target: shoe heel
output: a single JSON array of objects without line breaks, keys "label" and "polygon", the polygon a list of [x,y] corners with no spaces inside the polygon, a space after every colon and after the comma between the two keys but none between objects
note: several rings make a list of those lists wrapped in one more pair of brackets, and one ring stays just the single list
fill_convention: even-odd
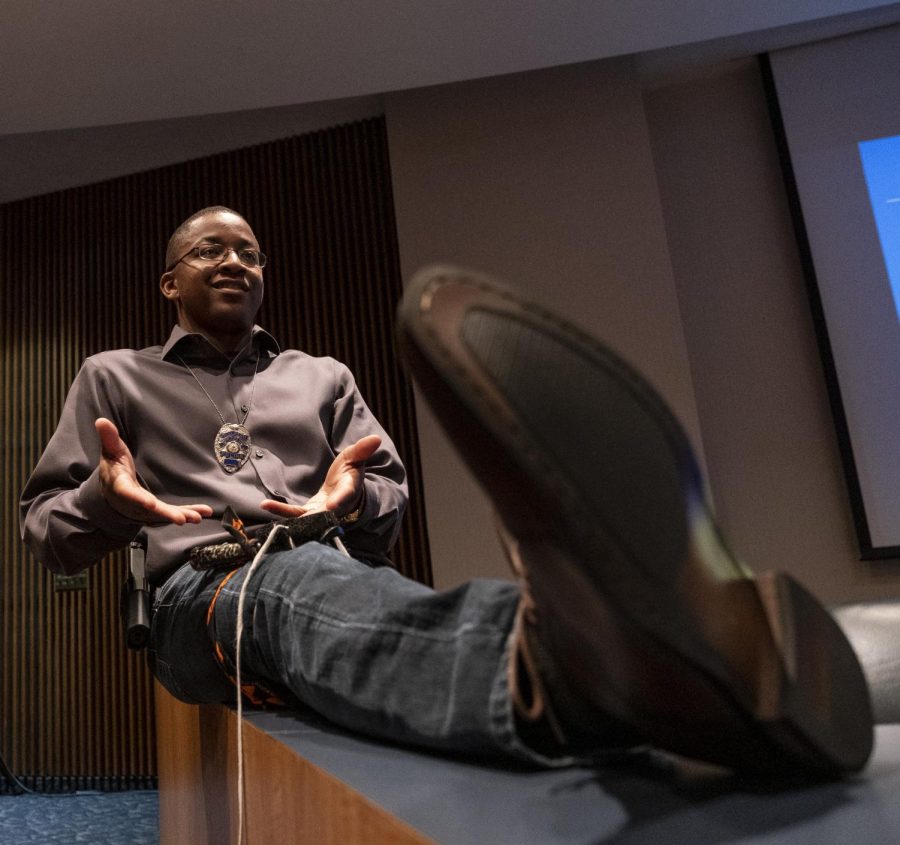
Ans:
[{"label": "shoe heel", "polygon": [[834,619],[802,586],[785,574],[772,572],[756,576],[754,583],[782,664],[784,683],[779,693],[765,691],[759,703],[758,718],[772,737],[788,751],[793,749],[802,757],[818,758],[821,767],[844,771],[857,771],[864,765],[871,752],[873,739],[871,702],[866,681],[852,646]]}]

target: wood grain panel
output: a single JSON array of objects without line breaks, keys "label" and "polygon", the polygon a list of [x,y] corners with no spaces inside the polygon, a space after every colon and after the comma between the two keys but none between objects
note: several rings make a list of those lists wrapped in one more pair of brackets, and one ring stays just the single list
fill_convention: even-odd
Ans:
[{"label": "wood grain panel", "polygon": [[[247,723],[244,734],[245,780],[245,845],[264,845],[294,842],[341,845],[429,845],[432,841],[329,773],[307,761],[272,736]],[[236,793],[236,714],[226,707],[188,705],[178,701],[157,684],[161,845],[214,845],[237,841],[238,808]]]}]

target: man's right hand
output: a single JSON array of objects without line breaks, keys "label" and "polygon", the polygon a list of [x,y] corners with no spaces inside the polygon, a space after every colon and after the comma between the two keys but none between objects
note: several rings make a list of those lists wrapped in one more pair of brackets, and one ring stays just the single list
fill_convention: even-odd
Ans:
[{"label": "man's right hand", "polygon": [[199,523],[202,518],[213,516],[212,508],[204,504],[194,504],[181,506],[171,505],[162,501],[139,483],[133,457],[128,447],[121,438],[115,425],[108,419],[100,417],[94,423],[101,442],[101,457],[99,463],[99,475],[101,492],[110,507],[128,518],[145,523],[157,523],[170,522],[180,525],[187,523]]}]

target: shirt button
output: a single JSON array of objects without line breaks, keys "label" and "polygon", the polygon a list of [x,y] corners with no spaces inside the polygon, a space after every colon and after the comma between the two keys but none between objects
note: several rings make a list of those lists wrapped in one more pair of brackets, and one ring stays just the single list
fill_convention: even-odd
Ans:
[{"label": "shirt button", "polygon": [[249,406],[245,403],[241,405],[241,411],[245,413],[249,413]]},{"label": "shirt button", "polygon": [[273,492],[273,496],[278,497],[283,497],[281,491],[275,490]]},{"label": "shirt button", "polygon": [[263,451],[259,449],[257,449],[255,453],[256,457],[258,458],[262,458],[263,456]]}]

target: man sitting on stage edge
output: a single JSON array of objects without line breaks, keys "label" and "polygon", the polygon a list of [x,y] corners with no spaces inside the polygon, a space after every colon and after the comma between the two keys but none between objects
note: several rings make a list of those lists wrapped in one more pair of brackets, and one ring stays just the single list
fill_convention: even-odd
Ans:
[{"label": "man sitting on stage edge", "polygon": [[179,699],[197,702],[232,702],[238,598],[250,565],[199,571],[186,561],[189,549],[223,541],[221,518],[230,505],[246,525],[326,510],[340,518],[349,555],[316,541],[266,556],[248,584],[241,655],[242,672],[273,696],[309,706],[340,725],[383,739],[450,751],[558,766],[644,743],[753,773],[827,778],[860,769],[871,751],[872,725],[866,686],[854,654],[834,622],[810,595],[784,574],[753,577],[724,547],[705,504],[700,474],[680,427],[651,387],[607,349],[551,315],[480,277],[446,268],[420,274],[407,290],[399,317],[403,352],[426,397],[494,502],[507,552],[521,584],[481,578],[438,593],[383,566],[407,502],[405,473],[390,438],[370,413],[345,365],[280,347],[254,320],[262,300],[265,258],[247,221],[218,205],[193,214],[170,237],[160,288],[177,309],[177,323],[164,346],[104,352],[86,360],[69,393],[59,424],[26,486],[21,502],[22,535],[37,558],[54,571],[74,573],[142,535],[155,596],[149,653],[158,679]]}]

